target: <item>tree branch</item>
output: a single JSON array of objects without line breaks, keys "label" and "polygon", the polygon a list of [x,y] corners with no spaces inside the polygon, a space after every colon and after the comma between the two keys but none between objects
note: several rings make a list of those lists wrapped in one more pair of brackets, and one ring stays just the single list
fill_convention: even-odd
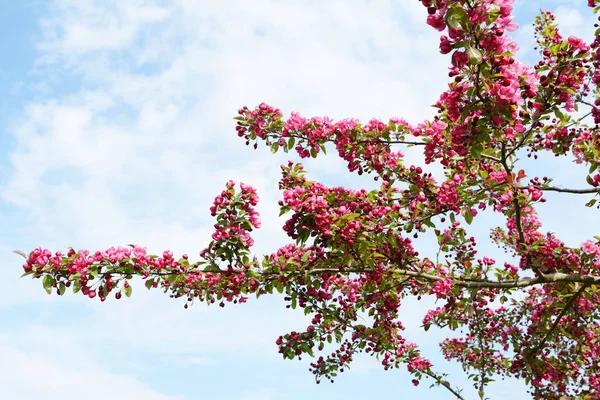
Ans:
[{"label": "tree branch", "polygon": [[[429,281],[438,281],[450,279],[455,281],[454,285],[459,287],[470,288],[485,288],[508,289],[521,288],[548,283],[565,283],[600,284],[600,276],[577,274],[554,273],[548,274],[534,278],[524,278],[512,280],[496,280],[464,278],[462,279],[451,276],[441,276],[423,272],[404,270],[395,270],[394,273],[403,276],[410,276],[416,278],[422,278]],[[360,268],[339,269],[335,268],[317,268],[310,271],[310,275],[342,273],[367,273],[372,271],[368,269]]]},{"label": "tree branch", "polygon": [[574,302],[585,290],[589,285],[589,283],[583,283],[580,289],[569,298],[560,312],[557,316],[552,325],[546,333],[543,339],[531,350],[526,353],[526,357],[531,357],[537,353],[544,345],[550,336],[556,329],[561,319],[572,306]]},{"label": "tree branch", "polygon": [[[513,203],[515,214],[515,219],[516,229],[519,236],[519,244],[525,248],[526,242],[522,226],[521,217],[521,207],[518,200],[518,188],[514,186],[512,191],[513,195],[512,203]],[[507,156],[505,143],[503,142],[501,145],[501,163],[503,166],[507,175],[510,176],[512,171],[508,164],[508,159],[510,155]],[[529,256],[527,256],[527,260],[533,271],[538,277],[543,277],[543,275],[539,269],[534,265],[532,264]]]},{"label": "tree branch", "polygon": [[[600,284],[600,276],[595,275],[556,273],[547,274],[533,278],[526,277],[518,279],[495,280],[475,278],[463,278],[451,276],[442,276],[423,272],[397,269],[393,271],[396,275],[414,278],[420,278],[432,282],[449,279],[453,280],[455,286],[466,288],[481,288],[512,289],[523,288],[542,284],[561,283],[579,283],[587,285]],[[367,273],[374,272],[370,269],[357,267],[351,268],[317,268],[306,271],[298,271],[309,275],[334,274]],[[160,277],[178,275],[185,275],[191,273],[197,273],[202,271],[177,272],[173,271],[169,272],[163,272],[153,271],[148,273],[148,277]],[[248,272],[245,270],[232,268],[227,270],[212,271],[206,272],[213,274],[238,274]],[[117,275],[126,275],[118,270],[111,270],[99,273],[98,276]],[[279,274],[279,272],[265,271],[261,271],[253,270],[256,275],[271,276]]]},{"label": "tree branch", "polygon": [[443,378],[430,371],[424,370],[426,371],[422,371],[424,374],[429,376],[436,380],[436,383],[444,387],[452,393],[457,399],[461,400],[465,400],[460,394],[458,389],[453,389],[448,381],[444,380],[443,379]]},{"label": "tree branch", "polygon": [[[544,191],[551,191],[563,193],[580,194],[593,194],[598,193],[600,189],[595,188],[585,189],[572,189],[568,188],[550,187],[539,186],[533,185],[534,188]],[[528,188],[528,186],[519,186],[518,189],[524,190]]]},{"label": "tree branch", "polygon": [[[426,142],[418,141],[393,140],[385,140],[374,138],[372,139],[355,140],[354,143],[359,144],[370,144],[374,143],[389,144],[394,144],[417,145],[424,145],[428,144]],[[302,135],[296,134],[289,134],[284,137],[288,138],[292,138],[306,141],[307,137]],[[335,143],[335,140],[332,138],[322,140],[325,142],[331,143]],[[274,133],[280,133],[278,132],[271,132]]]}]

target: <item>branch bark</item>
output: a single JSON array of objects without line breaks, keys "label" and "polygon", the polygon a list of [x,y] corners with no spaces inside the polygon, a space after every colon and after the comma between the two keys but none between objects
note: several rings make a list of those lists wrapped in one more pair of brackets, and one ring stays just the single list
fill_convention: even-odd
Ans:
[{"label": "branch bark", "polygon": [[[514,280],[500,280],[476,279],[466,278],[462,279],[449,276],[440,276],[423,272],[404,270],[396,270],[395,273],[402,276],[408,276],[416,278],[421,278],[430,281],[439,281],[447,279],[451,279],[455,281],[454,285],[466,288],[485,288],[508,289],[523,288],[536,285],[548,283],[580,283],[589,285],[594,284],[600,284],[600,276],[577,274],[553,273],[533,278],[526,277]],[[341,273],[362,273],[371,272],[370,270],[362,268],[336,269],[337,268],[321,268],[311,270],[310,275]]]}]

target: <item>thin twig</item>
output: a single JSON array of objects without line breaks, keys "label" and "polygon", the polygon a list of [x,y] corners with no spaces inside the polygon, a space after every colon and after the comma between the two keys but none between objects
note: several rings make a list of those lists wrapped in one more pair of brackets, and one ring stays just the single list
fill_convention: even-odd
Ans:
[{"label": "thin twig", "polygon": [[[593,194],[598,193],[600,189],[596,188],[584,189],[573,189],[567,188],[551,187],[547,187],[536,185],[531,186],[535,188],[544,191],[551,191],[563,193],[580,194]],[[518,186],[517,188],[521,190],[525,190],[530,186]]]},{"label": "thin twig", "polygon": [[444,380],[442,381],[443,378],[436,375],[435,373],[426,370],[421,372],[425,373],[424,374],[429,376],[435,379],[438,384],[444,387],[452,393],[457,399],[462,400],[466,400],[460,395],[459,391],[452,388],[448,381]]},{"label": "thin twig", "polygon": [[530,358],[534,355],[543,347],[550,336],[556,329],[561,319],[572,306],[574,302],[585,290],[589,285],[588,283],[584,283],[579,290],[570,297],[565,304],[561,311],[557,316],[549,330],[546,333],[543,339],[531,350],[527,352],[526,356]]}]

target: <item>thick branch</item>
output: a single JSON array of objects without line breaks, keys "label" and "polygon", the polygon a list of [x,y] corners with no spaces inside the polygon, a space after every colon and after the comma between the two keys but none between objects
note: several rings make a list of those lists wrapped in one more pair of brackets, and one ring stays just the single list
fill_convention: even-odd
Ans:
[{"label": "thick branch", "polygon": [[[587,285],[600,284],[600,276],[580,274],[552,273],[532,278],[526,277],[518,279],[495,280],[474,278],[462,278],[451,276],[442,276],[423,272],[397,269],[393,271],[396,275],[422,279],[432,282],[449,279],[453,280],[455,286],[466,288],[481,288],[512,289],[523,288],[542,284],[559,283],[579,283]],[[374,271],[367,268],[351,267],[353,268],[317,268],[302,272],[311,275],[332,274],[369,273]],[[233,269],[214,271],[209,272],[213,274],[239,274],[247,270]],[[162,272],[154,271],[148,273],[148,277],[173,276],[179,274],[176,272]],[[279,274],[279,272],[274,272],[268,271],[255,271],[256,275],[271,276]],[[103,276],[110,275],[114,276],[121,273],[117,270],[112,270],[100,273],[98,276]]]},{"label": "thick branch", "polygon": [[[462,280],[451,276],[441,276],[422,272],[405,270],[395,270],[394,273],[403,276],[410,276],[416,278],[421,278],[430,281],[439,281],[447,279],[451,279],[455,280],[454,285],[466,288],[487,288],[508,289],[521,288],[548,283],[567,283],[600,284],[600,276],[576,274],[555,273],[547,274],[534,278],[524,278],[513,280],[496,280],[463,278]],[[367,273],[372,271],[364,268],[351,268],[347,269],[327,268],[310,269],[310,275],[344,273]]]}]

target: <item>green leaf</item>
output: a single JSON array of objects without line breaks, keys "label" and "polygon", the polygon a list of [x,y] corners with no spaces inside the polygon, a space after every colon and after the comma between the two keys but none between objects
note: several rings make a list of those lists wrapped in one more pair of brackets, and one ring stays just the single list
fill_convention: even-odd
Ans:
[{"label": "green leaf", "polygon": [[455,15],[456,14],[449,14],[446,19],[446,22],[448,26],[454,29],[459,31],[463,28],[459,21],[457,19]]},{"label": "green leaf", "polygon": [[33,274],[35,272],[32,270],[27,272],[26,272],[21,275],[20,278],[22,278],[29,275]]},{"label": "green leaf", "polygon": [[498,110],[501,115],[508,121],[512,120],[512,112],[511,108],[501,108]]},{"label": "green leaf", "polygon": [[54,285],[55,281],[53,277],[49,275],[45,275],[42,282],[44,288],[48,294],[51,294],[53,283]]},{"label": "green leaf", "polygon": [[454,15],[459,22],[463,25],[466,25],[468,22],[468,14],[463,8],[457,7],[453,9],[454,11]]},{"label": "green leaf", "polygon": [[465,219],[465,220],[469,225],[472,223],[473,219],[473,215],[469,209],[464,209],[461,213]]},{"label": "green leaf", "polygon": [[154,283],[154,278],[150,278],[152,279],[148,279],[145,283],[146,288],[149,290],[151,289]]},{"label": "green leaf", "polygon": [[589,174],[586,178],[586,181],[588,184],[593,186],[594,185],[594,181],[592,177]]},{"label": "green leaf", "polygon": [[423,223],[427,226],[431,228],[435,228],[436,227],[434,223],[429,219],[431,218],[428,218],[424,220]]},{"label": "green leaf", "polygon": [[66,287],[64,283],[62,282],[60,282],[59,287],[59,294],[60,296],[64,295],[66,291]]},{"label": "green leaf", "polygon": [[558,107],[554,109],[554,113],[557,118],[562,121],[563,120],[565,119],[565,115],[558,109]]},{"label": "green leaf", "polygon": [[499,16],[499,11],[497,10],[493,10],[488,13],[488,18],[486,19],[486,23],[489,25],[493,24],[498,18]]},{"label": "green leaf", "polygon": [[73,293],[77,293],[81,290],[81,286],[82,286],[78,279],[73,282]]},{"label": "green leaf", "polygon": [[276,290],[281,294],[284,290],[284,284],[282,282],[278,281],[275,285]]},{"label": "green leaf", "polygon": [[455,8],[451,8],[446,12],[445,19],[446,25],[453,29],[458,30],[463,30],[468,21],[467,14],[462,8],[457,7]]},{"label": "green leaf", "polygon": [[215,264],[211,264],[204,268],[203,272],[218,272],[220,271],[219,267]]},{"label": "green leaf", "polygon": [[350,213],[342,216],[342,220],[349,221],[351,221],[355,219],[361,215],[362,214],[356,213]]},{"label": "green leaf", "polygon": [[299,232],[297,239],[296,238],[297,243],[303,244],[307,241],[309,236],[309,232],[306,230],[301,230],[303,231]]},{"label": "green leaf", "polygon": [[301,261],[302,263],[306,263],[308,260],[311,254],[311,251],[306,251],[301,257]]},{"label": "green leaf", "polygon": [[132,292],[132,286],[129,285],[128,287],[124,287],[123,290],[126,296],[129,297],[131,296]]},{"label": "green leaf", "polygon": [[593,207],[595,204],[597,200],[598,199],[593,199],[591,200],[587,203],[584,205],[587,207]]},{"label": "green leaf", "polygon": [[475,157],[479,158],[484,149],[481,143],[475,142],[477,143],[474,143],[470,150],[470,153]]},{"label": "green leaf", "polygon": [[482,53],[476,48],[475,48],[468,46],[466,50],[467,50],[467,53],[469,60],[470,63],[476,65],[480,64],[482,61]]}]

